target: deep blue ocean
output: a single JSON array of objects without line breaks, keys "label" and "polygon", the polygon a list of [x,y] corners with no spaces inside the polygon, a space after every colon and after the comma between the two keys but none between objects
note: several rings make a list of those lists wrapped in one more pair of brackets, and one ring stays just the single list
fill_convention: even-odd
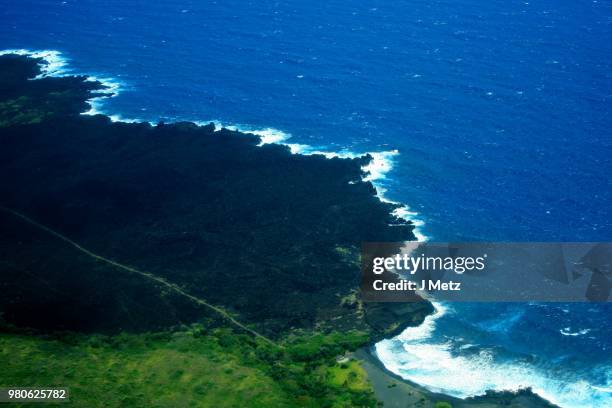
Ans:
[{"label": "deep blue ocean", "polygon": [[[549,241],[612,241],[612,0],[595,0],[317,1],[182,1],[2,0],[0,11],[0,49],[60,50],[73,71],[111,78],[122,85],[120,94],[98,107],[102,112],[150,121],[213,120],[271,134],[291,135],[292,142],[330,151],[374,152],[395,151],[392,170],[377,182],[387,198],[408,204],[424,224],[420,229],[430,240]],[[487,389],[514,389],[525,385],[564,407],[612,406],[612,308],[605,305],[525,304],[444,304],[424,325],[377,345],[379,356],[388,368],[427,387],[462,397],[481,394]]]}]

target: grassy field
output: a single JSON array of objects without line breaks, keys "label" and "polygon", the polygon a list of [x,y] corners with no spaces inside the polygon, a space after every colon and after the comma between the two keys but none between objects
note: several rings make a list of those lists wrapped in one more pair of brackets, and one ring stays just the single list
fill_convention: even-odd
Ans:
[{"label": "grassy field", "polygon": [[371,386],[368,382],[366,373],[357,361],[352,360],[347,362],[332,366],[327,368],[327,373],[329,381],[331,384],[339,388],[347,387],[349,389],[355,391],[366,391],[370,390]]},{"label": "grassy field", "polygon": [[82,407],[110,406],[235,407],[239,406],[260,407],[337,407],[376,406],[372,391],[364,372],[356,361],[337,363],[334,355],[352,343],[359,344],[365,337],[354,332],[345,336],[346,342],[338,341],[340,334],[304,336],[288,339],[283,350],[226,329],[216,329],[206,333],[201,327],[195,326],[188,330],[164,333],[109,336],[64,335],[60,337],[48,338],[10,334],[0,335],[0,386],[50,386],[70,388],[71,406]]}]

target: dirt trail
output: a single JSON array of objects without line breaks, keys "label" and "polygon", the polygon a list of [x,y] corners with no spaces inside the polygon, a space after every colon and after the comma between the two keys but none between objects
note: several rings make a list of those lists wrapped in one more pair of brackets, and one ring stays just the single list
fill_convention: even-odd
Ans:
[{"label": "dirt trail", "polygon": [[122,270],[139,275],[156,282],[162,285],[178,294],[190,299],[194,303],[207,307],[220,315],[234,325],[247,332],[277,347],[282,347],[270,339],[235,319],[229,313],[218,307],[209,303],[203,299],[195,296],[185,291],[175,284],[161,277],[112,260],[97,254],[91,251],[58,232],[42,224],[15,210],[0,205],[0,210],[10,214],[44,231],[69,244],[79,251],[98,261],[103,262]]}]

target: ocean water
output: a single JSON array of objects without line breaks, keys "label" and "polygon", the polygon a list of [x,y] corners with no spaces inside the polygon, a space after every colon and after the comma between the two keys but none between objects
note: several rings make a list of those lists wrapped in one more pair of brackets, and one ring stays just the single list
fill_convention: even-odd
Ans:
[{"label": "ocean water", "polygon": [[407,329],[399,336],[379,342],[375,347],[376,354],[390,371],[435,391],[439,391],[462,398],[484,394],[486,390],[516,390],[529,387],[539,395],[562,407],[612,407],[612,365],[610,340],[612,336],[610,317],[612,310],[608,305],[576,304],[471,304],[465,303],[453,305],[434,303],[437,313],[428,317],[422,326]]},{"label": "ocean water", "polygon": [[[430,240],[573,241],[609,241],[612,236],[611,206],[612,142],[612,2],[583,0],[330,1],[318,2],[299,0],[276,2],[236,1],[98,1],[4,0],[0,9],[0,48],[58,49],[71,70],[112,79],[121,92],[114,98],[97,102],[96,109],[119,117],[147,120],[211,120],[257,131],[271,141],[289,138],[295,152],[334,151],[347,155],[363,152],[378,152],[375,169],[378,185],[386,198],[410,205],[402,213],[423,223],[419,231]],[[514,389],[525,385],[564,407],[612,405],[612,310],[606,305],[504,304],[442,304],[425,324],[377,345],[378,356],[389,369],[428,387],[462,397],[481,394],[487,389]]]}]

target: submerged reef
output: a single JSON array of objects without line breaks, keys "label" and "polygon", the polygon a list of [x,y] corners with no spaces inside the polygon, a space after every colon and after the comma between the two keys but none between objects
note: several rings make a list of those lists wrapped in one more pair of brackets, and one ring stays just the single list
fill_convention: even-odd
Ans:
[{"label": "submerged reef", "polygon": [[[392,305],[363,305],[356,290],[359,279],[359,248],[363,241],[401,241],[414,239],[413,225],[390,214],[398,206],[380,201],[371,182],[364,181],[364,167],[372,157],[346,159],[292,154],[286,145],[261,145],[259,136],[186,122],[163,124],[113,122],[105,115],[81,115],[89,109],[89,99],[107,95],[104,85],[84,76],[40,76],[42,59],[10,54],[0,56],[0,206],[20,213],[102,257],[143,270],[217,306],[272,337],[300,328],[358,329],[380,334],[398,330],[400,324],[418,323],[432,308],[426,301],[398,309]],[[3,295],[0,301],[2,317],[6,324],[43,330],[70,330],[88,332],[147,331],[216,318],[214,313],[161,285],[98,260],[5,210],[0,212],[0,272]]]}]

